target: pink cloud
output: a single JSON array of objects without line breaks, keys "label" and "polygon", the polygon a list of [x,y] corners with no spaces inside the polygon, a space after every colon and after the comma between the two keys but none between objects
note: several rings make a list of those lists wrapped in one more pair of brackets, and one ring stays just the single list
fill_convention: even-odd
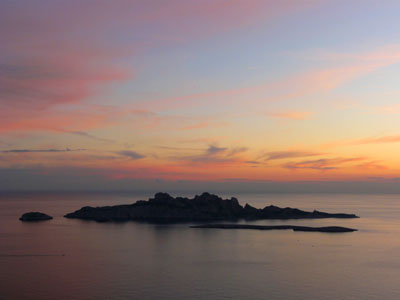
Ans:
[{"label": "pink cloud", "polygon": [[190,125],[189,125],[183,128],[185,130],[193,130],[207,128],[207,127],[218,128],[223,127],[228,125],[228,123],[226,122],[212,122],[204,121],[202,122],[197,123]]},{"label": "pink cloud", "polygon": [[[224,103],[231,105],[256,104],[292,100],[311,95],[319,95],[328,93],[335,89],[356,79],[371,73],[383,67],[391,65],[400,61],[400,45],[397,47],[393,46],[384,46],[376,50],[357,54],[358,59],[345,59],[340,62],[332,61],[331,66],[318,69],[313,69],[288,76],[274,81],[259,85],[212,91],[142,102],[140,106],[157,110],[201,106],[213,104],[217,99],[219,104]],[[296,117],[302,117],[299,113]],[[295,114],[291,115],[296,118]]]},{"label": "pink cloud", "polygon": [[269,116],[276,118],[284,119],[297,120],[305,120],[310,119],[310,117],[315,113],[310,112],[298,111],[286,111],[284,112],[268,113]]},{"label": "pink cloud", "polygon": [[[113,1],[99,0],[78,1],[73,0],[61,2],[48,1],[41,3],[33,1],[8,2],[0,4],[0,35],[2,39],[0,50],[0,118],[3,126],[2,131],[17,129],[23,131],[23,125],[30,126],[38,119],[34,111],[49,114],[48,109],[71,103],[77,105],[98,95],[100,90],[104,92],[109,84],[131,79],[135,72],[127,67],[126,58],[134,59],[144,52],[157,47],[173,47],[177,44],[214,36],[247,26],[259,21],[271,20],[290,12],[309,6],[310,1],[279,1],[265,0],[244,1],[240,0],[220,1],[209,0],[203,1],[190,1],[176,0],[165,2],[161,1],[157,2],[118,0]],[[3,120],[10,115],[17,117],[8,124]],[[38,130],[47,127],[42,124],[35,125]],[[19,125],[15,124],[18,119],[22,120]],[[71,113],[71,123],[75,122]],[[78,128],[83,131],[88,128]]]},{"label": "pink cloud", "polygon": [[196,124],[195,124],[184,127],[185,130],[200,129],[206,128],[207,127],[211,125],[207,122],[201,122]]}]

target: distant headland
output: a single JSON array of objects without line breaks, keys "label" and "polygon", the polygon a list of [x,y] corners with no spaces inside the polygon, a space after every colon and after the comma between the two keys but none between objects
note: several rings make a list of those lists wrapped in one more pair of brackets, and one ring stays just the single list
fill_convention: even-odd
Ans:
[{"label": "distant headland", "polygon": [[294,208],[281,208],[273,205],[267,206],[262,209],[255,208],[247,204],[243,207],[236,198],[226,199],[225,200],[218,196],[208,193],[197,195],[193,198],[173,197],[166,193],[157,193],[154,197],[149,199],[148,201],[140,200],[133,204],[98,207],[92,207],[86,206],[74,212],[65,215],[66,218],[71,218],[88,220],[92,220],[100,222],[115,221],[141,221],[159,223],[194,222],[217,221],[236,221],[241,219],[248,220],[277,219],[309,219],[332,218],[359,218],[355,214],[337,213],[328,213],[315,210],[310,212]]}]

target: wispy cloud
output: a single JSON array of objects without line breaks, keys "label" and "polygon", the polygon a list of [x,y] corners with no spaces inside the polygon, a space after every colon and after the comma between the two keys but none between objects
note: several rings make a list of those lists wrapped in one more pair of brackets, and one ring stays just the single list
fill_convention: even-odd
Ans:
[{"label": "wispy cloud", "polygon": [[400,142],[400,135],[393,135],[391,136],[371,137],[354,141],[347,143],[350,145],[354,145],[373,144],[391,143],[395,143]]},{"label": "wispy cloud", "polygon": [[[177,107],[181,108],[195,105],[199,106],[214,103],[217,98],[219,103],[228,103],[231,105],[240,105],[252,103],[255,104],[260,103],[293,100],[310,95],[325,94],[358,78],[376,71],[382,68],[396,63],[400,61],[400,44],[398,45],[384,46],[373,50],[349,55],[354,55],[358,59],[349,59],[344,55],[337,55],[344,57],[339,63],[336,59],[332,59],[327,60],[328,66],[321,68],[315,68],[286,76],[282,78],[257,85],[185,95],[144,102],[142,105],[154,109],[171,109],[171,107]],[[289,112],[275,113],[275,117],[299,120],[306,119],[311,117],[313,113],[307,112]],[[328,57],[333,57],[333,55],[328,55]]]},{"label": "wispy cloud", "polygon": [[261,158],[267,161],[291,158],[299,158],[304,157],[319,156],[324,154],[322,153],[317,152],[301,151],[276,151],[272,152],[268,152],[263,154],[260,158]]},{"label": "wispy cloud", "polygon": [[79,109],[75,110],[49,109],[40,110],[38,109],[28,110],[30,109],[22,110],[11,108],[5,105],[5,109],[0,110],[0,133],[15,132],[21,132],[44,131],[64,133],[79,132],[83,132],[84,129],[87,130],[111,125],[124,114],[123,110],[112,107],[103,107],[99,105],[85,105],[81,105]]},{"label": "wispy cloud", "polygon": [[337,169],[344,164],[359,161],[365,160],[365,158],[364,157],[360,157],[342,158],[338,157],[340,158],[327,158],[315,160],[308,160],[297,162],[291,162],[283,165],[284,168],[295,170],[298,169],[311,169],[324,171]]},{"label": "wispy cloud", "polygon": [[[287,13],[310,6],[309,1],[298,1],[294,4],[289,5],[274,1],[253,1],[249,3],[242,1],[178,1],[158,2],[154,10],[154,4],[146,1],[136,1],[114,0],[112,6],[109,1],[98,0],[96,4],[74,0],[58,3],[46,1],[40,3],[23,1],[10,5],[0,2],[0,35],[2,39],[0,54],[4,61],[0,61],[0,131],[25,130],[56,130],[85,131],[89,127],[81,126],[72,126],[76,118],[72,112],[62,123],[46,118],[40,122],[37,113],[43,114],[43,110],[51,110],[72,104],[78,106],[95,96],[105,92],[110,85],[134,79],[137,71],[123,61],[128,57],[132,60],[141,60],[141,54],[149,50],[167,46],[171,46],[220,34],[251,24],[257,20],[272,20]],[[135,36],[135,38],[114,38],[117,36]],[[146,38],[141,37],[146,32]]]},{"label": "wispy cloud", "polygon": [[324,61],[331,61],[337,63],[347,62],[351,63],[362,62],[367,62],[365,63],[374,62],[389,63],[397,61],[400,59],[400,44],[388,44],[383,46],[372,51],[358,53],[356,52],[333,52],[326,49],[320,49],[307,51],[302,53],[286,52],[286,54],[297,58],[309,60]]},{"label": "wispy cloud", "polygon": [[49,153],[68,152],[75,152],[84,151],[87,149],[73,149],[68,148],[64,149],[16,149],[4,150],[0,151],[0,152],[5,153]]},{"label": "wispy cloud", "polygon": [[210,145],[207,149],[206,151],[206,155],[213,156],[213,155],[217,155],[217,154],[226,152],[229,149],[225,147],[219,147],[214,145]]},{"label": "wispy cloud", "polygon": [[78,103],[90,96],[94,94],[94,88],[98,85],[130,78],[127,71],[115,70],[114,67],[98,65],[98,69],[92,70],[86,57],[82,57],[76,56],[76,62],[61,61],[57,62],[45,61],[45,56],[40,63],[27,63],[17,62],[6,65],[0,65],[0,104],[6,104],[8,110],[25,111],[28,109],[33,110],[41,110],[68,103]]},{"label": "wispy cloud", "polygon": [[195,124],[184,127],[183,129],[187,130],[198,129],[206,128],[206,127],[210,126],[209,122],[202,122]]},{"label": "wispy cloud", "polygon": [[200,149],[198,148],[182,147],[166,146],[160,145],[156,145],[155,147],[160,149],[174,151],[197,151]]},{"label": "wispy cloud", "polygon": [[261,162],[252,160],[248,161],[244,161],[244,163],[252,165],[257,165],[261,164]]},{"label": "wispy cloud", "polygon": [[141,159],[146,157],[147,156],[138,153],[134,151],[125,150],[119,151],[115,152],[115,153],[123,156],[125,156],[133,160],[136,160]]},{"label": "wispy cloud", "polygon": [[388,167],[382,164],[381,161],[368,161],[363,163],[355,166],[357,167],[357,168],[369,170],[384,170],[388,169]]},{"label": "wispy cloud", "polygon": [[223,137],[196,137],[194,138],[182,139],[178,141],[178,143],[185,144],[215,144],[219,141],[223,139]]},{"label": "wispy cloud", "polygon": [[216,122],[204,121],[202,122],[197,123],[190,125],[189,125],[183,128],[185,130],[190,130],[201,129],[211,127],[216,128],[220,128],[228,125],[228,123],[226,122]]},{"label": "wispy cloud", "polygon": [[196,163],[226,163],[236,161],[238,160],[238,155],[247,151],[248,149],[245,147],[220,147],[216,145],[210,145],[204,150],[200,153],[202,154],[181,156],[177,157],[173,157],[174,160],[186,161]]},{"label": "wispy cloud", "polygon": [[98,141],[103,142],[109,143],[113,142],[113,140],[99,137],[93,135],[83,131],[70,131],[69,133],[83,137]]},{"label": "wispy cloud", "polygon": [[286,112],[282,112],[268,113],[269,116],[275,118],[285,119],[294,120],[306,120],[312,118],[310,117],[314,114],[313,112],[297,111],[284,111]]}]

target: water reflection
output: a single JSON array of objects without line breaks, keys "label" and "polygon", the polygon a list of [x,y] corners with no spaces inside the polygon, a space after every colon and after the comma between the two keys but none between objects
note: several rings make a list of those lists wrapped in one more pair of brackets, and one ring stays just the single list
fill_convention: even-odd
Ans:
[{"label": "water reflection", "polygon": [[[127,195],[106,196],[70,195],[47,195],[0,198],[0,298],[13,299],[54,299],[266,299],[400,299],[400,289],[397,278],[400,262],[400,204],[397,196],[333,195],[243,195],[238,200],[260,207],[271,204],[334,212],[339,211],[361,214],[361,219],[325,220],[256,221],[257,224],[284,224],[319,226],[337,225],[358,228],[359,232],[337,235],[284,231],[221,230],[191,229],[188,224],[162,225],[129,222],[123,223],[102,223],[65,219],[62,215],[86,205],[98,205],[132,203],[132,197]],[[17,221],[21,213],[34,209],[40,210],[55,216],[54,220],[42,223],[28,224]],[[5,256],[10,255],[60,255],[65,252],[66,256]]]}]

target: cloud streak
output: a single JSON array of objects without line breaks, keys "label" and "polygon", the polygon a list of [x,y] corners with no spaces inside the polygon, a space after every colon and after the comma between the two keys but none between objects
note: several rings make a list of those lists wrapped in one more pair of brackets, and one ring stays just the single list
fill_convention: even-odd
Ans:
[{"label": "cloud streak", "polygon": [[220,147],[216,145],[210,145],[204,150],[203,150],[201,154],[185,156],[173,157],[173,160],[185,161],[193,163],[230,163],[239,161],[239,155],[249,150],[245,147],[230,147],[232,148],[224,147]]},{"label": "cloud streak", "polygon": [[272,152],[268,152],[262,155],[262,158],[267,161],[284,159],[293,158],[297,158],[315,156],[319,156],[324,154],[322,153],[317,152],[297,151],[276,151]]},{"label": "cloud streak", "polygon": [[269,113],[268,114],[270,117],[283,119],[296,120],[307,120],[311,118],[311,116],[315,113],[310,112],[298,111],[285,111],[287,112],[283,112]]},{"label": "cloud streak", "polygon": [[73,149],[67,148],[65,149],[18,149],[4,150],[0,151],[2,153],[56,153],[65,152],[78,152],[87,150],[85,149]]},{"label": "cloud streak", "polygon": [[378,144],[395,143],[400,142],[400,135],[392,135],[392,136],[372,137],[367,138],[358,140],[353,142],[350,142],[351,145],[361,145],[374,144]]},{"label": "cloud streak", "polygon": [[79,136],[87,138],[98,141],[103,142],[110,143],[114,141],[110,139],[102,138],[98,137],[83,131],[72,131],[68,133],[70,133]]},{"label": "cloud streak", "polygon": [[310,169],[322,171],[327,171],[337,169],[343,165],[344,164],[365,160],[366,159],[362,157],[342,158],[338,157],[340,158],[327,158],[315,160],[306,160],[298,162],[291,162],[283,165],[283,167],[289,169],[293,170],[302,169]]},{"label": "cloud streak", "polygon": [[123,151],[118,151],[114,153],[127,157],[132,160],[137,160],[145,158],[147,156],[138,153],[134,151],[126,150],[121,150]]},{"label": "cloud streak", "polygon": [[[356,79],[388,66],[396,63],[400,61],[400,45],[386,45],[374,50],[353,54],[359,59],[343,59],[339,62],[333,59],[329,60],[331,64],[322,68],[315,68],[300,72],[275,80],[262,84],[223,90],[219,90],[166,98],[150,101],[146,101],[141,104],[143,107],[158,110],[208,105],[213,104],[217,99],[219,104],[225,103],[232,106],[236,105],[240,106],[244,104],[248,105],[250,103],[254,105],[271,102],[279,102],[298,99],[306,96],[326,94]],[[307,119],[313,116],[311,112],[286,111],[274,113],[273,117],[297,120]]]}]

